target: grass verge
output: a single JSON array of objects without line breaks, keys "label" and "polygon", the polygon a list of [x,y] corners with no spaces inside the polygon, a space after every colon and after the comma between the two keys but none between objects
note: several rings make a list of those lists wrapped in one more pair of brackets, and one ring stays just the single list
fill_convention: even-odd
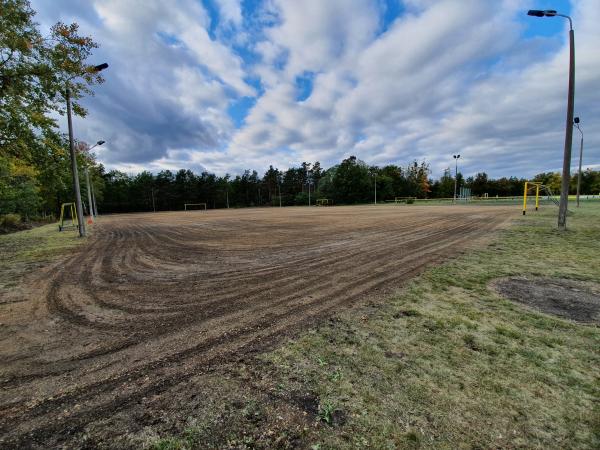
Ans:
[{"label": "grass verge", "polygon": [[[184,435],[152,440],[151,447],[159,449],[218,447],[253,448],[289,447],[330,448],[600,448],[600,328],[577,324],[531,310],[500,297],[489,285],[493,279],[515,275],[561,277],[600,283],[600,205],[588,205],[569,218],[569,232],[556,231],[556,208],[548,208],[520,219],[487,246],[428,270],[386,301],[350,310],[259,358],[251,364],[240,363],[230,367],[217,392],[219,412],[206,408],[191,422]],[[260,420],[247,420],[247,410],[235,406],[252,404],[252,411],[260,411]],[[210,393],[205,393],[207,404],[215,403]]]},{"label": "grass verge", "polygon": [[[30,229],[0,236],[0,284],[0,289],[6,289],[16,286],[24,275],[37,268],[45,266],[49,262],[84,243],[87,239],[80,239],[76,231],[70,230],[59,233],[57,224],[49,224]],[[89,232],[92,227],[87,227]]]}]

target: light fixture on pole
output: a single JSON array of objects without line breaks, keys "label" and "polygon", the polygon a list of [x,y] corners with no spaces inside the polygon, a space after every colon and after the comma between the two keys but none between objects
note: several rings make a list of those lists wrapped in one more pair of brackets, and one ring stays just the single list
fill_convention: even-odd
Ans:
[{"label": "light fixture on pole", "polygon": [[453,155],[453,157],[455,161],[455,173],[454,192],[453,203],[456,203],[457,195],[457,176],[458,172],[457,171],[458,159],[460,158],[460,154],[456,154],[458,155]]},{"label": "light fixture on pole", "polygon": [[576,206],[579,207],[580,205],[580,191],[582,172],[582,165],[583,143],[583,131],[581,130],[579,117],[574,117],[574,125],[579,131],[581,135],[580,145],[579,164],[576,195]]},{"label": "light fixture on pole", "polygon": [[569,23],[569,36],[570,48],[569,71],[567,108],[566,128],[564,148],[563,163],[560,200],[559,204],[558,227],[561,231],[566,229],[566,219],[568,208],[568,199],[570,180],[570,169],[572,145],[574,98],[575,68],[574,65],[575,56],[574,41],[574,33],[572,25],[572,20],[569,16],[558,13],[554,10],[529,10],[527,15],[537,17],[553,17],[558,16],[568,19]]},{"label": "light fixture on pole", "polygon": [[[86,233],[82,205],[77,162],[75,153],[73,133],[71,103],[71,95],[69,83],[70,79],[66,83],[66,93],[65,98],[67,106],[67,119],[68,123],[69,145],[72,172],[73,186],[76,203],[76,210],[78,225],[79,236],[84,237]],[[94,72],[100,72],[108,67],[108,63],[103,63],[92,68]]]}]

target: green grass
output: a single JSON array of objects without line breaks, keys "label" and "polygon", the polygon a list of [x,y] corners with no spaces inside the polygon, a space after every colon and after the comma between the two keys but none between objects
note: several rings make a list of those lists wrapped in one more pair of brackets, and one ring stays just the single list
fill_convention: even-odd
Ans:
[{"label": "green grass", "polygon": [[[230,412],[227,436],[255,436],[248,447],[284,446],[280,433],[290,433],[307,448],[544,448],[600,448],[600,328],[588,325],[581,325],[527,309],[500,297],[488,286],[495,278],[516,275],[563,277],[600,283],[600,205],[589,205],[569,217],[569,231],[556,231],[556,208],[548,208],[520,219],[485,248],[469,252],[453,261],[430,269],[386,301],[354,309],[261,357],[259,388],[250,395],[246,383],[230,382],[218,395],[224,405],[238,389],[265,403],[271,417],[289,409],[274,393],[265,398],[260,392],[311,392],[319,399],[318,413],[308,418],[306,427],[269,420],[257,428],[236,419],[238,413]],[[211,441],[216,429],[208,427],[205,434],[154,441],[155,448],[227,447],[229,440],[220,444]],[[337,426],[333,418],[337,410],[347,419]],[[274,438],[264,438],[266,427]]]},{"label": "green grass", "polygon": [[[57,224],[49,224],[28,230],[2,235],[0,235],[0,273],[0,289],[16,286],[24,275],[40,267],[74,249],[87,240],[78,237],[77,231],[71,230],[59,232]],[[92,228],[88,226],[88,235]]]}]

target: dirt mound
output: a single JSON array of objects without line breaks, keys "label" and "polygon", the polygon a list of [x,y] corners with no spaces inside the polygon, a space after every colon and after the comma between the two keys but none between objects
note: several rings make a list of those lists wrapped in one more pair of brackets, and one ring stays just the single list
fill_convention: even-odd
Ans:
[{"label": "dirt mound", "polygon": [[600,285],[573,280],[552,278],[539,278],[529,279],[521,277],[512,277],[500,280],[494,283],[495,289],[503,296],[509,299],[526,305],[543,312],[582,323],[600,324]]}]

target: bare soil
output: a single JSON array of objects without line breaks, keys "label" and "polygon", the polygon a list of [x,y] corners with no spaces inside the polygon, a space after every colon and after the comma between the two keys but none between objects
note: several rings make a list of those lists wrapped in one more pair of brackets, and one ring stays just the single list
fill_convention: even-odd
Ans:
[{"label": "bare soil", "polygon": [[[177,432],[202,396],[202,389],[193,383],[201,373],[227,373],[232,364],[278,344],[282,339],[365,298],[381,298],[427,267],[463,252],[468,246],[479,243],[519,213],[512,207],[363,206],[355,207],[222,210],[105,216],[97,223],[91,241],[74,254],[28,274],[15,290],[0,293],[0,448],[110,445],[129,433],[135,433],[164,419]],[[178,416],[177,425],[165,417]]]},{"label": "bare soil", "polygon": [[496,281],[493,286],[500,294],[509,299],[518,302],[541,312],[582,323],[600,324],[600,285],[575,280],[558,278],[537,278],[531,279],[520,277],[512,277]]}]

